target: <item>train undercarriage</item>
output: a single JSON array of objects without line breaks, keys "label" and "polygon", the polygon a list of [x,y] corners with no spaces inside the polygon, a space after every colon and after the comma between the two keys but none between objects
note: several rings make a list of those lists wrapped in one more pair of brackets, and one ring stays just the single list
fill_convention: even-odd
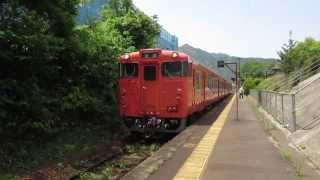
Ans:
[{"label": "train undercarriage", "polygon": [[144,132],[142,133],[149,132],[158,132],[173,133],[177,133],[182,131],[186,126],[187,122],[187,118],[166,118],[150,117],[146,117],[140,118],[142,117],[128,117],[124,118],[125,125],[131,130],[129,131]]}]

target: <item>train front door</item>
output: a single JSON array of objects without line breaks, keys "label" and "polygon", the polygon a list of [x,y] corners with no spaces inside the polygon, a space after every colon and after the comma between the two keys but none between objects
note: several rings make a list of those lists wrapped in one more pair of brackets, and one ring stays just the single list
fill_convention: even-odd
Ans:
[{"label": "train front door", "polygon": [[157,64],[145,64],[142,69],[143,73],[142,72],[143,75],[141,81],[142,82],[141,87],[141,105],[144,115],[148,115],[152,116],[158,114],[159,112],[159,92],[160,94],[159,85],[159,65]]}]

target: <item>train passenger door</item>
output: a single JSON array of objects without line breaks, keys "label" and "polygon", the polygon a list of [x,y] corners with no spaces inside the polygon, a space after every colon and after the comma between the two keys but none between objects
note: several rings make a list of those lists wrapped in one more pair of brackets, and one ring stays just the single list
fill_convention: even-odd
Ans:
[{"label": "train passenger door", "polygon": [[207,76],[205,72],[203,72],[202,75],[202,89],[203,87],[202,92],[202,102],[203,104],[206,100],[206,94],[207,96],[206,92],[206,88],[207,84],[206,86],[207,81],[206,83]]},{"label": "train passenger door", "polygon": [[193,83],[192,102],[193,107],[196,103],[196,72],[193,68],[192,73]]},{"label": "train passenger door", "polygon": [[217,81],[217,86],[218,98],[220,95],[220,87],[219,78]]},{"label": "train passenger door", "polygon": [[143,76],[141,76],[141,97],[140,103],[143,113],[149,115],[154,115],[159,112],[159,80],[159,65],[157,64],[145,64],[142,69],[143,73],[142,72]]}]

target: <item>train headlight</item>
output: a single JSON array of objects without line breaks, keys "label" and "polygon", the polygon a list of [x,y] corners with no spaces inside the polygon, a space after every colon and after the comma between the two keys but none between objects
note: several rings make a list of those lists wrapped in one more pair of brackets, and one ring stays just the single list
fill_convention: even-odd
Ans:
[{"label": "train headlight", "polygon": [[172,58],[176,58],[180,55],[176,52],[172,53]]},{"label": "train headlight", "polygon": [[175,113],[177,110],[178,109],[174,106],[173,105],[172,109]]},{"label": "train headlight", "polygon": [[129,54],[126,54],[124,57],[125,60],[129,60],[130,57]]},{"label": "train headlight", "polygon": [[167,109],[168,112],[177,112],[178,111],[177,106],[168,106]]}]

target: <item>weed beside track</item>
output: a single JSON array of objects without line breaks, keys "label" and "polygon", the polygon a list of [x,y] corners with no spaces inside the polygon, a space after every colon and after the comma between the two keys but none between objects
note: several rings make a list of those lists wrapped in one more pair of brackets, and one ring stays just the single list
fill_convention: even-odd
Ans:
[{"label": "weed beside track", "polygon": [[80,172],[71,178],[69,179],[76,180],[84,180],[93,179],[98,180],[109,179],[114,180],[119,179],[132,169],[142,162],[144,160],[150,156],[160,148],[164,144],[170,140],[174,135],[161,134],[159,135],[155,135],[148,138],[141,136],[129,136],[125,138],[121,143],[116,145],[116,147],[110,147],[114,151],[108,156],[102,157],[98,157],[90,161],[83,162],[73,165]]}]

